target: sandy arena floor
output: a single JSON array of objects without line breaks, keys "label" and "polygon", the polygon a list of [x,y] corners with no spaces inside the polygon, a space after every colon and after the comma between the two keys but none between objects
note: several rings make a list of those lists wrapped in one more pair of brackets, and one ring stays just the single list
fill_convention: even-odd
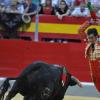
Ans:
[{"label": "sandy arena floor", "polygon": [[[100,100],[100,98],[92,97],[87,97],[75,96],[65,96],[64,100]],[[23,97],[22,96],[18,94],[18,96],[17,94],[15,98],[12,99],[15,100],[22,100]]]}]

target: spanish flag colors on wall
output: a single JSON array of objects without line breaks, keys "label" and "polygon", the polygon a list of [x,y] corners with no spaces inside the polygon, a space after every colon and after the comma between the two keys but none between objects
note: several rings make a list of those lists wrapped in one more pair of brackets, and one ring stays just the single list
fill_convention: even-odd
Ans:
[{"label": "spanish flag colors on wall", "polygon": [[[87,20],[89,20],[89,18],[83,17],[67,17],[67,16],[65,17],[61,20],[57,19],[57,17],[55,16],[40,16],[39,19],[38,30],[39,34],[44,33],[44,34],[48,33],[53,34],[57,33],[58,34],[67,34],[65,35],[69,34],[73,35],[71,34],[78,35],[78,30],[81,24],[85,22]],[[35,31],[36,26],[35,25],[35,16],[32,20],[32,24],[31,22],[30,27],[26,28],[24,28],[23,32],[34,33]],[[97,28],[97,29],[99,32],[100,34],[100,26],[90,26],[93,27]],[[23,28],[21,28],[20,30],[21,32]]]}]

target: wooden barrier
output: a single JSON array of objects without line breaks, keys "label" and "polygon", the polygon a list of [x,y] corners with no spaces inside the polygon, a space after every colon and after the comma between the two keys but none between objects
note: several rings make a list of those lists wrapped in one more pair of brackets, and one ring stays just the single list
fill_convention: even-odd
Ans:
[{"label": "wooden barrier", "polygon": [[84,57],[84,45],[86,44],[78,43],[68,43],[64,44],[60,43],[50,43],[36,42],[20,40],[0,40],[0,76],[4,77],[11,76],[15,77],[16,76],[29,64],[30,64],[35,61],[47,61],[45,62],[57,64],[64,65],[68,68],[71,73],[76,76],[82,81],[88,82],[91,81],[89,70],[89,66],[87,61]]}]

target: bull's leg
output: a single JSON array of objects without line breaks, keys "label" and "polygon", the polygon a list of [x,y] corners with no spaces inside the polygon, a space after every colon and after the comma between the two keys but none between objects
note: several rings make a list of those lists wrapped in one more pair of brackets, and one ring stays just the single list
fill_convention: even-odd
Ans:
[{"label": "bull's leg", "polygon": [[11,89],[6,97],[6,99],[4,100],[11,100],[19,91],[19,81],[16,81]]},{"label": "bull's leg", "polygon": [[4,100],[10,100],[19,92],[15,90],[11,90],[6,97],[6,99]]}]

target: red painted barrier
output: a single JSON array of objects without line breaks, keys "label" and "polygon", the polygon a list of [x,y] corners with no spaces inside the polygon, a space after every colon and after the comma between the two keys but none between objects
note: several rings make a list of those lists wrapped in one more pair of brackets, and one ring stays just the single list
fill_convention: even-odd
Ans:
[{"label": "red painted barrier", "polygon": [[81,81],[91,81],[91,77],[90,76],[88,63],[86,59],[84,57],[84,48],[85,44],[81,43],[68,43],[64,44],[60,43],[39,43],[30,41],[18,40],[0,40],[0,76],[5,77],[11,76],[16,77],[26,66],[34,61],[45,61],[49,63],[59,64],[61,65],[65,65],[73,75],[77,76]]}]

